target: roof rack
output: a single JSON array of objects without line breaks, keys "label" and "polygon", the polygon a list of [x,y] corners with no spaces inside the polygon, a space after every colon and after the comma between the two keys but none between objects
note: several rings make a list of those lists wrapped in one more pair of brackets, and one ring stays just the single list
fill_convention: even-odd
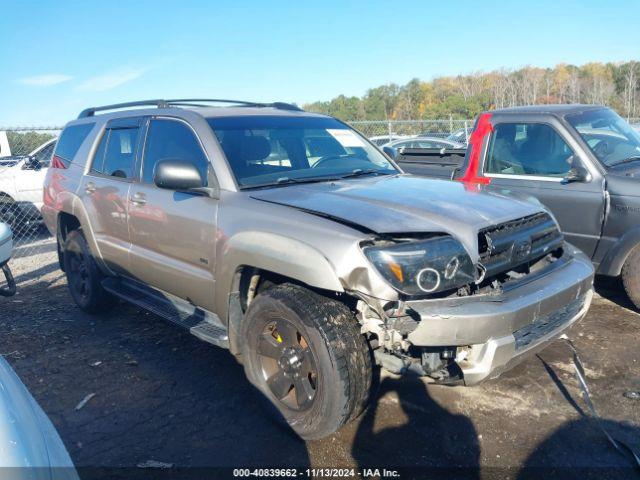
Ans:
[{"label": "roof rack", "polygon": [[78,118],[84,118],[94,116],[96,112],[134,107],[148,106],[160,108],[168,108],[174,106],[178,107],[183,106],[200,107],[209,106],[206,104],[216,103],[233,104],[246,107],[274,108],[282,110],[301,111],[303,110],[297,106],[292,104],[281,102],[265,103],[236,100],[222,99],[173,99],[169,100],[159,99],[147,100],[114,104],[96,107],[92,107],[85,109],[79,114]]}]

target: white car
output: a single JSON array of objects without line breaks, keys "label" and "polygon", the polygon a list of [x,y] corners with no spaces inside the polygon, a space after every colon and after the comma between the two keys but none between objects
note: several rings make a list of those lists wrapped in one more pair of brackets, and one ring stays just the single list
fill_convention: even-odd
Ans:
[{"label": "white car", "polygon": [[440,149],[444,148],[449,149],[464,149],[465,145],[452,141],[435,137],[415,137],[407,139],[398,140],[382,145],[385,147],[391,147],[396,149],[405,148],[420,148],[424,149],[431,148],[436,148]]},{"label": "white car", "polygon": [[2,478],[9,478],[19,480],[48,480],[52,479],[63,480],[79,480],[78,475],[64,444],[51,421],[4,358],[0,356],[0,468],[2,472]]},{"label": "white car", "polygon": [[369,137],[369,140],[377,146],[381,146],[390,142],[402,139],[411,138],[414,136],[406,135],[390,134],[392,135],[385,135]]},{"label": "white car", "polygon": [[51,159],[57,139],[51,139],[25,156],[0,158],[0,221],[8,223],[15,230],[18,225],[27,225],[41,223],[40,209],[43,203],[43,184]]},{"label": "white car", "polygon": [[4,286],[0,280],[0,296],[8,297],[14,295],[16,290],[16,286],[8,264],[8,262],[11,257],[13,244],[12,239],[12,232],[9,226],[4,223],[0,223],[0,270],[4,273],[5,281]]},{"label": "white car", "polygon": [[0,131],[0,159],[11,156],[11,152],[7,134],[5,131]]}]

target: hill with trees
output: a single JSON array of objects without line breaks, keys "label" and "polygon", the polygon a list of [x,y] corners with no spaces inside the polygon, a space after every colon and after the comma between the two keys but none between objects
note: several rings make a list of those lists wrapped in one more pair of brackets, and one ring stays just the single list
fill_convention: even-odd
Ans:
[{"label": "hill with trees", "polygon": [[497,108],[520,105],[558,103],[577,103],[600,104],[611,106],[624,117],[640,117],[640,61],[630,61],[622,63],[590,63],[580,66],[560,64],[552,68],[541,68],[529,66],[514,70],[503,69],[486,73],[480,72],[464,75],[441,77],[428,81],[413,79],[405,85],[389,84],[370,89],[361,97],[348,97],[341,95],[329,101],[311,103],[304,106],[306,110],[329,114],[344,120],[412,120],[442,118],[469,119],[476,117],[482,111]]}]

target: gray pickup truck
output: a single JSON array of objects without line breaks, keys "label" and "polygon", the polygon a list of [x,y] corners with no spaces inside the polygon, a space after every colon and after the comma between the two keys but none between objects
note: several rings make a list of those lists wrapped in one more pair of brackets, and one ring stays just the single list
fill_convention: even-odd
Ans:
[{"label": "gray pickup truck", "polygon": [[43,218],[57,240],[61,267],[66,273],[71,296],[84,311],[101,312],[114,305],[114,296],[137,304],[187,329],[200,339],[231,350],[243,364],[248,378],[302,438],[318,438],[328,435],[364,410],[369,396],[375,363],[398,374],[409,369],[439,382],[472,384],[496,376],[546,345],[587,313],[592,297],[593,267],[588,258],[564,240],[553,217],[541,205],[500,194],[468,191],[463,184],[405,175],[368,140],[333,117],[305,112],[292,105],[232,102],[230,107],[212,107],[209,100],[160,100],[88,109],[63,129],[45,180]]},{"label": "gray pickup truck", "polygon": [[397,155],[396,160],[405,171],[420,175],[439,178],[452,178],[469,184],[488,185],[494,189],[534,196],[551,210],[568,240],[591,258],[598,274],[615,277],[621,276],[626,292],[636,307],[640,309],[640,133],[614,112],[606,107],[589,105],[543,105],[497,110],[481,114],[471,137],[467,151],[406,150]]}]

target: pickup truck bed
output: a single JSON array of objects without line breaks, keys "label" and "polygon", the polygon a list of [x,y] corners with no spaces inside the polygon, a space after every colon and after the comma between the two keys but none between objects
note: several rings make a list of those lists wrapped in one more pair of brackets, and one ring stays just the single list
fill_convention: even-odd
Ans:
[{"label": "pickup truck bed", "polygon": [[399,151],[395,160],[396,162],[405,172],[424,176],[449,180],[453,177],[454,171],[462,166],[465,158],[466,149],[430,149],[406,148]]}]

